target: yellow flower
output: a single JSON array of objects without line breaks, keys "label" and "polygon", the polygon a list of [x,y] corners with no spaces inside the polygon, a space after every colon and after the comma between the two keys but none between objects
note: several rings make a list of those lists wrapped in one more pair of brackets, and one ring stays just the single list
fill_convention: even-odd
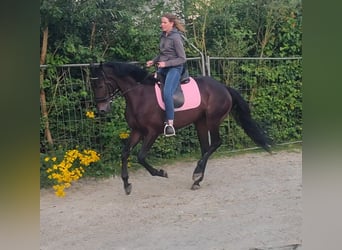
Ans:
[{"label": "yellow flower", "polygon": [[[71,187],[71,182],[76,181],[81,178],[85,171],[83,167],[89,166],[92,163],[100,160],[99,154],[93,150],[85,150],[81,153],[76,149],[72,149],[74,150],[69,150],[65,152],[64,158],[59,164],[55,164],[51,167],[46,170],[47,173],[51,173],[48,176],[49,179],[54,179],[58,184],[53,186],[53,188],[56,192],[54,193],[59,197],[64,197],[65,193],[64,189]],[[50,160],[55,161],[58,159],[54,157]],[[76,161],[79,165],[77,167],[75,161],[77,159],[80,161]]]},{"label": "yellow flower", "polygon": [[59,197],[64,197],[65,195],[64,189],[59,189],[54,193]]},{"label": "yellow flower", "polygon": [[125,132],[123,132],[119,134],[120,139],[127,139],[129,137],[129,133]]},{"label": "yellow flower", "polygon": [[45,157],[44,161],[47,162],[50,160],[50,157]]},{"label": "yellow flower", "polygon": [[93,111],[87,111],[86,114],[87,117],[91,119],[94,119],[95,117],[95,115]]}]

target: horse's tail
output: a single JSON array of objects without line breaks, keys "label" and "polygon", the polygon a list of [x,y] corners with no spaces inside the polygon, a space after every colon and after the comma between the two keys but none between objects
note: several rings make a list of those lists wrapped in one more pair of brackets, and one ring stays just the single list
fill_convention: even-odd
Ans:
[{"label": "horse's tail", "polygon": [[248,104],[239,93],[238,91],[230,87],[227,87],[230,94],[231,94],[233,103],[232,110],[232,114],[237,123],[242,127],[245,132],[256,144],[264,149],[268,152],[271,153],[270,145],[271,141],[264,131],[260,128],[256,121],[251,117],[251,112]]}]

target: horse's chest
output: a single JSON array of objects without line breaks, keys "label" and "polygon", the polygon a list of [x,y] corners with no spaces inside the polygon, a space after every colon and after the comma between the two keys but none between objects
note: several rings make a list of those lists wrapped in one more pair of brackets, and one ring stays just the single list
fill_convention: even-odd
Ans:
[{"label": "horse's chest", "polygon": [[140,127],[142,116],[142,114],[138,112],[135,112],[131,110],[126,109],[126,113],[125,113],[127,124],[128,122],[129,127],[134,128]]},{"label": "horse's chest", "polygon": [[126,119],[127,122],[130,127],[135,127],[137,123],[137,120],[135,115],[128,110],[126,109],[125,115]]}]

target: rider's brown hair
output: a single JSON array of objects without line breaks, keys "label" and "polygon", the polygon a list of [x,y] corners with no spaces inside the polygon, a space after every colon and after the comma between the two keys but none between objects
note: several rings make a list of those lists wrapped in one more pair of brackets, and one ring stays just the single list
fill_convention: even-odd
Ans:
[{"label": "rider's brown hair", "polygon": [[175,27],[180,31],[184,33],[186,31],[184,26],[177,17],[177,16],[174,15],[170,13],[166,13],[161,17],[164,17],[168,19],[169,21],[174,23],[174,27]]}]

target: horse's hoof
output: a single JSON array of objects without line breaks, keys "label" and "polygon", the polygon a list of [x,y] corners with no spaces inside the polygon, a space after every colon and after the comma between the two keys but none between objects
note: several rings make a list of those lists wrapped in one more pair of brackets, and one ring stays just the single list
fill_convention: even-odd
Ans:
[{"label": "horse's hoof", "polygon": [[202,173],[194,173],[192,179],[194,180],[192,181],[197,181],[202,180],[200,179],[204,176],[203,175]]},{"label": "horse's hoof", "polygon": [[198,184],[193,184],[191,188],[191,190],[196,190],[200,189],[200,185]]},{"label": "horse's hoof", "polygon": [[129,184],[125,187],[124,187],[126,195],[129,195],[131,192],[132,188],[132,184]]},{"label": "horse's hoof", "polygon": [[159,172],[160,176],[163,177],[168,178],[168,175],[166,171],[162,169],[160,169]]}]

